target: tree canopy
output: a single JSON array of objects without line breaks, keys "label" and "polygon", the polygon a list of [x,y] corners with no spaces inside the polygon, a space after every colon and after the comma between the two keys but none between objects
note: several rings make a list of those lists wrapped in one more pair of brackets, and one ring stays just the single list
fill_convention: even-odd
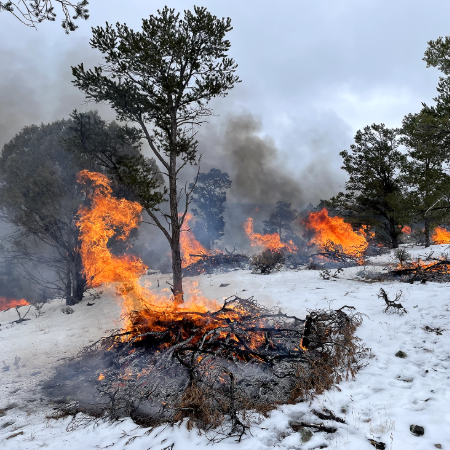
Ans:
[{"label": "tree canopy", "polygon": [[[34,1],[19,0],[15,2],[9,0],[4,2],[0,2],[0,12],[3,11],[9,12],[25,25],[36,28],[36,24],[46,21],[55,21],[56,15],[53,3],[58,3],[62,10],[64,17],[62,21],[62,26],[66,33],[77,30],[78,26],[74,24],[74,20],[81,19],[87,20],[89,17],[89,12],[87,8],[89,1],[83,0],[76,3],[66,0],[32,0]],[[70,14],[72,10],[73,15]]]},{"label": "tree canopy", "polygon": [[415,221],[424,223],[425,242],[426,246],[430,245],[431,226],[440,224],[450,210],[450,177],[445,170],[450,158],[449,148],[443,135],[438,131],[444,126],[449,126],[441,122],[446,119],[437,116],[424,109],[419,114],[409,114],[403,119],[402,134],[402,143],[406,146],[408,159],[403,166],[404,179],[408,189],[406,207],[414,216]]},{"label": "tree canopy", "polygon": [[[76,174],[80,168],[76,160],[63,150],[62,141],[68,130],[69,122],[64,119],[47,125],[25,127],[9,142],[4,146],[0,159],[0,213],[2,219],[15,225],[16,229],[13,255],[24,263],[26,271],[30,262],[39,266],[46,265],[46,269],[56,273],[56,280],[63,280],[61,287],[58,281],[52,283],[54,288],[60,287],[69,305],[73,299],[80,300],[85,288],[85,281],[81,275],[81,261],[76,251],[78,231],[74,223],[74,218],[84,198],[77,187]],[[30,275],[36,271],[30,270]],[[44,281],[36,279],[38,283]],[[25,258],[20,258],[21,253]]]}]

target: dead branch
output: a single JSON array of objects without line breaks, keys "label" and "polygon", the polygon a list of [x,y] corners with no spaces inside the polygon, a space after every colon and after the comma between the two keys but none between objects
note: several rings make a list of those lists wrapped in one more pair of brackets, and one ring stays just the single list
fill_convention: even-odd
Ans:
[{"label": "dead branch", "polygon": [[337,428],[324,426],[323,424],[313,424],[301,421],[302,422],[291,422],[290,424],[291,428],[295,431],[299,431],[303,428],[312,428],[319,432],[334,433],[337,431]]},{"label": "dead branch", "polygon": [[384,310],[385,313],[396,313],[400,315],[407,313],[406,309],[403,307],[401,303],[395,303],[401,298],[402,294],[402,291],[398,291],[396,294],[395,300],[391,301],[391,299],[390,301],[386,292],[383,288],[381,288],[378,294],[378,298],[382,299],[384,300],[386,304],[386,308]]}]

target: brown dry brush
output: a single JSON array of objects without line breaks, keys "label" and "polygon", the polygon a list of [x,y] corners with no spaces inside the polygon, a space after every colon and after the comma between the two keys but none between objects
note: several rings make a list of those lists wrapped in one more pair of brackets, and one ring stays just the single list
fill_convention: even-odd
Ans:
[{"label": "brown dry brush", "polygon": [[249,428],[252,414],[266,414],[278,405],[310,399],[346,379],[354,377],[368,351],[355,335],[355,331],[362,321],[362,316],[350,307],[344,307],[338,310],[311,310],[305,321],[262,306],[252,299],[242,299],[235,296],[227,299],[220,311],[204,313],[193,312],[167,318],[162,314],[146,327],[143,312],[134,312],[130,317],[134,329],[114,334],[85,349],[85,355],[103,355],[111,359],[109,367],[102,375],[103,379],[96,381],[98,389],[105,401],[103,411],[110,418],[129,416],[138,423],[153,427],[162,423],[174,423],[186,420],[188,426],[213,433],[215,440],[235,436],[240,439]]},{"label": "brown dry brush", "polygon": [[201,254],[191,254],[190,257],[197,257],[198,260],[183,269],[183,276],[195,276],[204,273],[210,274],[217,272],[224,272],[236,269],[243,269],[248,266],[249,258],[247,255],[234,253],[235,252],[219,253],[211,255]]},{"label": "brown dry brush", "polygon": [[285,262],[285,257],[282,252],[266,249],[260,253],[252,256],[249,262],[250,266],[252,266],[252,273],[269,274],[273,272],[281,269]]}]

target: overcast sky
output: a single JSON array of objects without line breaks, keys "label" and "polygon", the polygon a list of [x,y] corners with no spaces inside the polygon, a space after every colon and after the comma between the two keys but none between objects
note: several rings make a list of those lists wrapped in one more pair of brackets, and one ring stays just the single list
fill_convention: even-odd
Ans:
[{"label": "overcast sky", "polygon": [[[243,82],[226,98],[215,101],[213,107],[219,115],[203,128],[204,143],[202,148],[207,166],[214,166],[214,156],[207,157],[208,149],[217,144],[222,154],[227,151],[226,141],[230,122],[239,116],[252,121],[251,133],[254,138],[275,149],[278,169],[287,171],[295,178],[315,186],[304,199],[310,201],[335,193],[344,180],[339,152],[349,146],[356,130],[368,124],[384,122],[389,126],[399,126],[404,115],[419,110],[422,102],[432,103],[439,74],[435,69],[427,69],[422,59],[428,40],[450,34],[450,3],[445,0],[407,0],[269,1],[238,0],[193,2],[174,0],[169,3],[149,0],[90,0],[90,20],[78,23],[79,29],[67,36],[60,26],[61,14],[57,7],[57,22],[40,24],[37,31],[20,24],[11,14],[0,12],[0,146],[24,126],[33,123],[45,123],[68,116],[73,109],[85,110],[93,107],[83,104],[83,97],[71,83],[70,66],[83,62],[89,67],[101,61],[100,55],[91,49],[88,43],[92,26],[102,25],[106,22],[126,22],[131,28],[138,29],[142,19],[167,4],[179,10],[190,8],[195,4],[206,6],[217,16],[231,16],[234,29],[229,35],[232,45],[232,55],[239,65],[238,73]],[[105,108],[98,108],[104,117],[113,119],[114,115]]]}]

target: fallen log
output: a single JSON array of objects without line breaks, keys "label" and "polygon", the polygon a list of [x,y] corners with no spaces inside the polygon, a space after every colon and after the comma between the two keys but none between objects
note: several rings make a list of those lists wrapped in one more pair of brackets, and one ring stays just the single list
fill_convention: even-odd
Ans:
[{"label": "fallen log", "polygon": [[299,431],[303,428],[312,428],[319,432],[334,433],[338,430],[337,429],[336,427],[329,427],[322,424],[314,424],[301,421],[302,422],[291,422],[290,424],[291,428],[295,431]]}]

